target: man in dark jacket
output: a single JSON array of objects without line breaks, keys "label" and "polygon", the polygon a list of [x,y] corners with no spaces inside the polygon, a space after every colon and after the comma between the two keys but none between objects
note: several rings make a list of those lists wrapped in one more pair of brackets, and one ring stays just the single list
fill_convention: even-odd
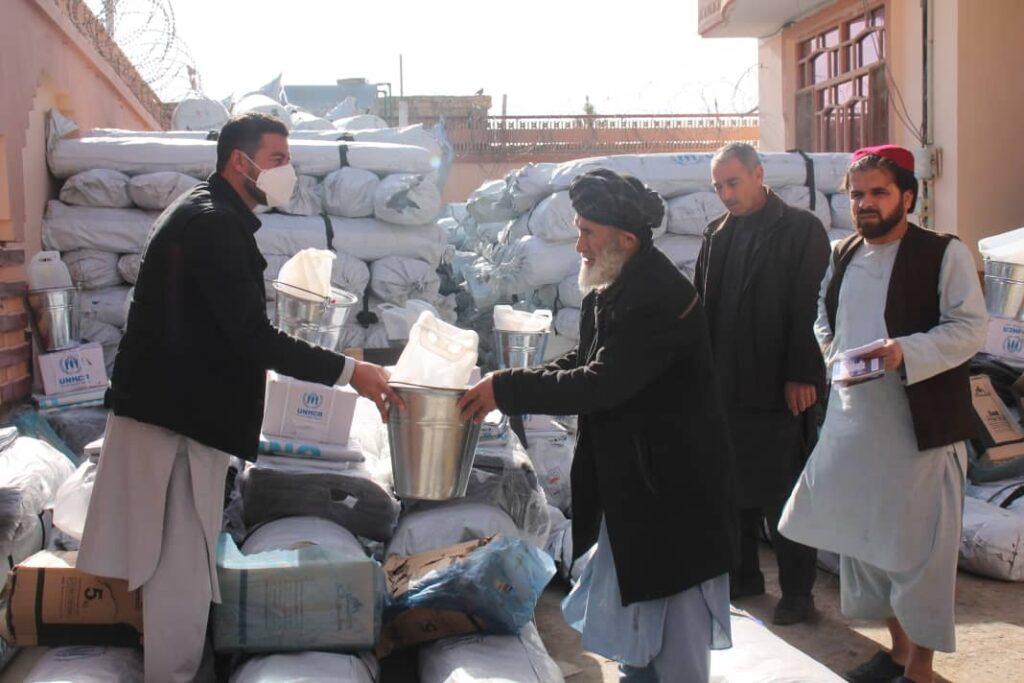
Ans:
[{"label": "man in dark jacket", "polygon": [[124,336],[119,347],[106,401],[111,410],[77,567],[96,575],[126,579],[131,590],[143,588],[146,681],[191,681],[195,677],[203,651],[210,600],[219,601],[215,561],[222,514],[224,482],[230,455],[254,460],[262,421],[266,371],[272,369],[294,378],[325,384],[351,384],[359,393],[374,400],[386,416],[386,397],[396,401],[383,369],[310,345],[274,329],[267,318],[263,276],[266,265],[254,237],[261,224],[251,210],[258,204],[277,206],[289,201],[296,177],[289,158],[286,126],[263,114],[247,114],[228,121],[221,131],[217,147],[217,172],[173,203],[156,221],[147,241]]},{"label": "man in dark jacket", "polygon": [[778,562],[782,597],[774,613],[775,624],[802,622],[812,614],[816,551],[779,536],[777,529],[780,513],[809,453],[817,429],[815,404],[824,383],[824,364],[813,333],[818,289],[828,263],[829,243],[821,222],[810,212],[789,206],[763,184],[764,171],[755,148],[741,142],[722,147],[712,160],[714,187],[729,211],[707,227],[694,278],[708,314],[714,356],[737,463],[742,555],[740,567],[733,572],[731,583],[733,598],[764,594],[764,580],[758,561],[758,533],[767,518]]},{"label": "man in dark jacket", "polygon": [[584,647],[619,661],[627,680],[707,680],[709,648],[728,647],[728,573],[737,555],[732,460],[716,387],[704,312],[694,287],[652,243],[652,229],[662,221],[661,198],[634,178],[599,169],[576,179],[569,188],[580,236],[576,246],[583,258],[579,283],[584,291],[578,348],[544,367],[491,373],[463,398],[464,414],[480,418],[496,405],[506,414],[579,415],[579,432],[571,475],[574,549],[578,557],[597,543],[596,552],[564,607],[567,620],[583,634]]}]

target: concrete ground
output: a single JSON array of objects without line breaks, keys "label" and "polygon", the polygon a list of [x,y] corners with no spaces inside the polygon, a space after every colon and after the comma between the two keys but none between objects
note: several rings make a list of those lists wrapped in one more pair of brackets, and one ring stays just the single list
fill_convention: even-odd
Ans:
[{"label": "concrete ground", "polygon": [[[956,600],[958,652],[952,654],[936,653],[935,664],[938,681],[981,683],[1004,683],[1024,680],[1024,583],[1008,583],[978,577],[960,572]],[[783,627],[770,625],[772,610],[780,594],[773,551],[765,545],[762,549],[761,560],[768,591],[766,595],[737,601],[736,605],[764,621],[775,634],[838,673],[842,673],[872,656],[879,647],[888,646],[888,633],[883,624],[844,619],[839,610],[839,582],[837,576],[819,570],[814,591],[818,614],[812,623]],[[560,614],[559,605],[566,588],[553,586],[545,592],[537,611],[538,628],[551,654],[566,670],[568,683],[611,683],[618,680],[616,665],[602,657],[582,651],[579,635],[566,625]]]}]

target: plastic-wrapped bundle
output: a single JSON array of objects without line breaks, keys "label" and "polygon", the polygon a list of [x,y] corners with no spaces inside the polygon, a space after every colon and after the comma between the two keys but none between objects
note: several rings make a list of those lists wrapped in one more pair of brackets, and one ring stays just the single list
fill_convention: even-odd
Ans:
[{"label": "plastic-wrapped bundle", "polygon": [[120,253],[141,253],[151,227],[158,214],[134,209],[117,209],[70,206],[52,199],[47,204],[42,227],[43,246],[50,250],[68,251],[80,249],[92,249]]},{"label": "plastic-wrapped bundle", "polygon": [[278,208],[280,212],[292,215],[307,216],[314,216],[320,214],[322,210],[321,195],[317,179],[307,175],[299,175],[292,196],[288,203]]},{"label": "plastic-wrapped bundle", "polygon": [[1024,516],[1024,477],[1016,477],[988,483],[977,483],[969,482],[966,491],[966,495],[998,506]]},{"label": "plastic-wrapped bundle", "polygon": [[172,171],[149,173],[133,176],[128,182],[128,193],[133,203],[141,209],[157,211],[162,211],[181,195],[190,190],[201,181],[191,176]]},{"label": "plastic-wrapped bundle", "polygon": [[350,116],[339,118],[332,120],[332,125],[336,130],[347,131],[351,131],[373,129],[382,129],[387,128],[387,122],[383,119],[375,115],[369,114],[358,114]]},{"label": "plastic-wrapped bundle", "polygon": [[105,366],[108,377],[112,374],[114,361],[118,346],[123,335],[122,329],[94,318],[82,317],[80,324],[80,336],[83,342],[92,343],[99,343],[102,347]]},{"label": "plastic-wrapped bundle", "polygon": [[668,203],[668,232],[676,234],[701,236],[710,222],[725,213],[726,209],[724,205],[714,192],[696,192],[671,199]]},{"label": "plastic-wrapped bundle", "polygon": [[578,280],[579,274],[578,267],[575,272],[569,274],[558,284],[558,301],[563,306],[573,308],[581,308],[584,295],[580,288]]},{"label": "plastic-wrapped bundle", "polygon": [[517,293],[527,292],[549,284],[557,285],[578,266],[579,258],[573,242],[552,243],[532,235],[523,238],[511,246],[494,272],[495,276],[507,281],[507,290]]},{"label": "plastic-wrapped bundle", "polygon": [[386,177],[380,182],[374,193],[374,214],[380,220],[399,225],[422,225],[435,221],[441,211],[442,204],[440,191],[435,183],[428,181],[423,175],[407,174],[394,174]]},{"label": "plastic-wrapped bundle", "polygon": [[373,262],[370,268],[370,291],[384,302],[402,306],[410,299],[419,299],[432,304],[439,298],[440,279],[435,269],[422,260],[395,256],[388,256]]},{"label": "plastic-wrapped bundle", "polygon": [[962,569],[984,576],[1010,581],[1024,581],[1024,529],[1021,516],[998,506],[967,496],[964,500],[964,514],[958,566]]},{"label": "plastic-wrapped bundle", "polygon": [[[549,504],[554,505],[568,515],[571,509],[571,496],[570,475],[575,447],[575,436],[566,431],[552,429],[542,433],[532,432],[527,433],[528,446],[527,453],[537,473],[541,486],[544,490]],[[517,443],[514,448],[521,449],[521,445]]]},{"label": "plastic-wrapped bundle", "polygon": [[122,279],[117,267],[119,255],[115,253],[93,249],[80,249],[63,253],[60,258],[67,266],[74,284],[89,290],[115,286],[122,284]]},{"label": "plastic-wrapped bundle", "polygon": [[428,509],[403,514],[387,548],[387,555],[414,555],[466,541],[485,538],[496,535],[518,537],[520,533],[511,517],[501,509],[488,504],[469,501],[454,500]]},{"label": "plastic-wrapped bundle", "polygon": [[655,241],[655,246],[664,252],[672,262],[691,278],[703,243],[703,238],[689,235],[682,235],[668,234]]},{"label": "plastic-wrapped bundle", "polygon": [[367,473],[359,468],[340,469],[336,472],[311,473],[278,471],[257,466],[246,470],[241,476],[246,524],[250,527],[284,517],[299,516],[316,516],[335,522],[353,533],[375,540],[385,541],[391,538],[399,513],[399,504],[386,487],[372,479]]},{"label": "plastic-wrapped bundle", "polygon": [[230,679],[230,683],[281,683],[285,681],[293,681],[305,683],[377,683],[379,675],[379,664],[368,652],[354,655],[324,652],[298,652],[285,654],[276,654],[254,657],[247,660],[235,670]]},{"label": "plastic-wrapped bundle", "polygon": [[578,342],[579,336],[579,329],[581,312],[579,308],[561,308],[556,315],[554,322],[555,329],[558,334]]},{"label": "plastic-wrapped bundle", "polygon": [[97,467],[97,458],[86,458],[76,471],[66,479],[56,493],[53,503],[53,525],[66,534],[77,540],[81,540],[94,484]]},{"label": "plastic-wrapped bundle", "polygon": [[6,543],[13,540],[22,521],[28,516],[41,514],[53,498],[61,484],[74,472],[74,466],[66,456],[44,441],[28,437],[17,437],[0,452],[0,543]]},{"label": "plastic-wrapped bundle", "polygon": [[470,215],[480,223],[489,223],[493,222],[504,223],[517,217],[518,213],[509,204],[505,181],[501,180],[494,180],[485,183],[479,188],[470,194],[467,204],[467,209]]},{"label": "plastic-wrapped bundle", "polygon": [[172,115],[171,128],[177,130],[200,131],[219,130],[226,122],[230,115],[222,103],[199,93],[191,93],[178,103]]},{"label": "plastic-wrapped bundle", "polygon": [[133,648],[77,645],[47,649],[25,677],[22,683],[143,683],[144,679],[143,657],[141,651]]},{"label": "plastic-wrapped bundle", "polygon": [[516,242],[526,235],[530,234],[529,225],[530,214],[526,213],[508,222],[497,235],[497,240],[502,244],[508,244]]},{"label": "plastic-wrapped bundle", "polygon": [[543,199],[552,193],[551,177],[558,165],[553,163],[528,163],[527,165],[508,174],[505,180],[509,206],[518,213],[525,213],[534,207]]},{"label": "plastic-wrapped bundle", "polygon": [[119,286],[83,292],[79,296],[79,311],[83,319],[93,319],[120,329],[124,328],[126,324],[126,308],[125,303],[131,288],[127,286]]},{"label": "plastic-wrapped bundle", "polygon": [[137,282],[142,260],[141,254],[123,254],[118,258],[117,265],[117,269],[118,273],[123,280],[133,285]]},{"label": "plastic-wrapped bundle", "polygon": [[315,115],[307,111],[297,108],[291,111],[292,130],[297,131],[324,130],[333,131],[337,130],[330,120]]},{"label": "plastic-wrapped bundle", "polygon": [[517,635],[474,635],[445,638],[420,648],[419,655],[419,675],[421,683],[463,683],[469,681],[487,681],[491,683],[561,683],[564,679],[558,665],[549,655],[534,624],[528,622]]},{"label": "plastic-wrapped bundle", "polygon": [[835,193],[829,197],[831,224],[832,229],[836,229],[853,231],[855,227],[851,213],[851,205],[849,195],[845,193]]},{"label": "plastic-wrapped bundle", "polygon": [[262,93],[256,92],[245,95],[232,106],[232,116],[252,112],[257,112],[267,114],[276,118],[290,128],[292,127],[290,113],[284,104]]},{"label": "plastic-wrapped bundle", "polygon": [[124,208],[133,205],[128,190],[129,177],[118,171],[106,169],[90,169],[76,174],[67,179],[61,189],[59,197],[62,202],[71,205],[114,208]]},{"label": "plastic-wrapped bundle", "polygon": [[572,526],[571,522],[559,508],[549,505],[550,532],[545,547],[545,551],[553,559],[559,576],[566,580],[572,579],[573,557]]},{"label": "plastic-wrapped bundle", "polygon": [[830,230],[832,212],[827,197],[820,191],[814,191],[815,205],[811,210],[811,193],[810,188],[802,186],[790,186],[775,189],[775,191],[782,200],[789,205],[812,211],[826,230]]},{"label": "plastic-wrapped bundle", "polygon": [[374,210],[374,194],[380,182],[379,177],[374,173],[360,169],[345,167],[331,173],[324,178],[321,189],[324,208],[331,215],[343,217],[356,218],[373,216]]},{"label": "plastic-wrapped bundle", "polygon": [[552,560],[541,550],[513,536],[500,536],[488,542],[478,540],[479,546],[447,566],[430,572],[409,583],[404,591],[397,594],[392,589],[392,598],[386,610],[393,620],[407,610],[422,609],[451,611],[467,615],[484,633],[505,634],[517,633],[532,620],[537,601],[555,572]]}]

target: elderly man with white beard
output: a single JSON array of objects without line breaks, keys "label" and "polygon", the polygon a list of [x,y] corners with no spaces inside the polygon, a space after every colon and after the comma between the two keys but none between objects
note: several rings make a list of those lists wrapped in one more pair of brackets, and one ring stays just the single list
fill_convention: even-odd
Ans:
[{"label": "elderly man with white beard", "polygon": [[730,647],[728,572],[738,558],[738,531],[733,490],[733,461],[713,368],[708,329],[702,305],[693,285],[652,242],[652,230],[663,218],[663,200],[635,178],[600,169],[575,178],[569,190],[579,232],[577,250],[583,258],[579,282],[584,293],[578,347],[546,366],[491,373],[468,392],[461,403],[464,416],[479,420],[496,406],[507,414],[579,415],[579,431],[571,475],[574,549],[578,557],[596,544],[595,553],[562,608],[568,622],[582,634],[584,648],[618,661],[623,681],[708,681],[710,650]]}]

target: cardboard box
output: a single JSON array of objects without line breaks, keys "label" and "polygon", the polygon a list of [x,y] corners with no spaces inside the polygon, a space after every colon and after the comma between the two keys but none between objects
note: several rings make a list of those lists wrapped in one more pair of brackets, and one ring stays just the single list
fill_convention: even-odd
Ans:
[{"label": "cardboard box", "polygon": [[39,363],[44,392],[47,396],[82,391],[106,386],[108,380],[101,345],[96,342],[61,351],[39,355]]},{"label": "cardboard box", "polygon": [[41,551],[14,567],[2,592],[6,613],[1,625],[4,639],[19,646],[103,645],[137,647],[141,644],[143,627],[142,590],[129,591],[126,580],[96,577],[79,571],[75,568],[77,553]]},{"label": "cardboard box", "polygon": [[367,556],[355,557],[327,546],[309,545],[287,550],[276,550],[243,555],[228,534],[222,534],[219,541],[217,566],[222,602],[213,607],[213,632],[215,648],[219,651],[242,652],[273,652],[319,650],[355,652],[372,649],[377,642],[383,617],[384,579],[380,566]]},{"label": "cardboard box", "polygon": [[340,445],[348,442],[358,394],[349,387],[328,386],[315,383],[301,381],[269,371],[267,377],[263,433],[270,436],[277,436],[300,441]]},{"label": "cardboard box", "polygon": [[990,378],[986,375],[972,375],[971,381],[972,400],[976,416],[980,425],[979,434],[984,450],[982,458],[987,461],[993,462],[1013,459],[1024,455],[1024,431],[995,391]]},{"label": "cardboard box", "polygon": [[1024,362],[1024,323],[1014,320],[994,317],[990,319],[986,341],[983,351],[989,354],[1014,361]]}]

